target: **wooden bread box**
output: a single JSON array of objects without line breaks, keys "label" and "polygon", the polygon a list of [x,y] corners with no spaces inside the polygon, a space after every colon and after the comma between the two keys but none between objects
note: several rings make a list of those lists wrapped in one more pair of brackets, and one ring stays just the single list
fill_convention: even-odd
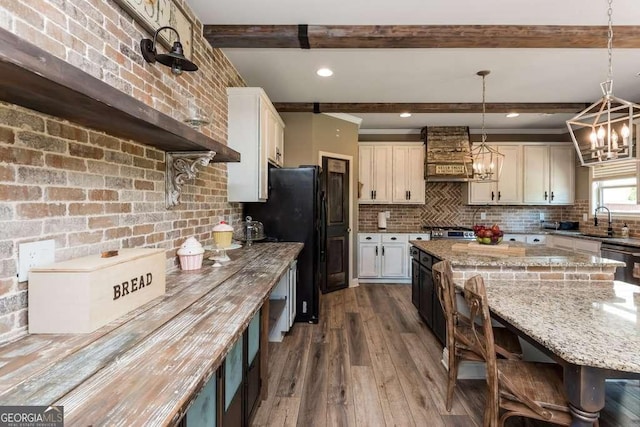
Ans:
[{"label": "wooden bread box", "polygon": [[165,250],[152,248],[136,248],[134,249],[120,249],[118,255],[105,258],[98,254],[31,269],[29,274],[28,293],[28,321],[29,333],[90,333],[136,308],[165,293]]}]

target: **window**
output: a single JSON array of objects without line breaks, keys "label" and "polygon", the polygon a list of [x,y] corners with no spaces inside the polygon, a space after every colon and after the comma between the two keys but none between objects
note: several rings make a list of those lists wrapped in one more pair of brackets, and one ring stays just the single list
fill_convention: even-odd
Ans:
[{"label": "window", "polygon": [[638,203],[638,165],[636,161],[625,161],[607,165],[603,165],[592,168],[592,189],[591,208],[592,212],[597,206],[605,206],[610,209],[612,213],[632,215],[640,214],[640,206]]}]

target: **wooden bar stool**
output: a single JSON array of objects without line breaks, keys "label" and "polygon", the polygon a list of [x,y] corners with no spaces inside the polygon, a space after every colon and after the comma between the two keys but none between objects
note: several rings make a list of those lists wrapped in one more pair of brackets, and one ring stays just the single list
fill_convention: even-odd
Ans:
[{"label": "wooden bar stool", "polygon": [[[434,285],[445,315],[447,337],[446,341],[448,350],[448,380],[446,402],[446,411],[451,411],[452,401],[457,379],[459,365],[460,361],[485,361],[483,355],[475,350],[473,345],[474,341],[473,332],[470,319],[458,312],[457,308],[451,263],[447,259],[433,265],[432,269],[433,273]],[[496,340],[495,350],[502,358],[518,360],[522,355],[522,350],[517,336],[505,328],[495,326],[493,335]]]},{"label": "wooden bar stool", "polygon": [[[508,417],[519,416],[541,420],[562,425],[570,425],[572,420],[564,390],[561,367],[555,364],[526,362],[519,360],[497,359],[493,337],[493,329],[489,326],[491,321],[484,282],[481,276],[475,276],[465,282],[464,295],[470,310],[472,344],[474,351],[483,355],[486,365],[488,391],[484,417],[484,427],[503,426]],[[505,410],[500,417],[500,409]],[[481,326],[476,321],[482,322]]]}]

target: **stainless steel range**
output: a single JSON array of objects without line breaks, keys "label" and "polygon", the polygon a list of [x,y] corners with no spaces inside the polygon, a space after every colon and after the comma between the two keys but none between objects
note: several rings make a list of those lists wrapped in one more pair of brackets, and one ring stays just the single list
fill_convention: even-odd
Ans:
[{"label": "stainless steel range", "polygon": [[453,226],[422,226],[423,230],[430,231],[432,239],[464,239],[471,240],[475,239],[473,230],[465,227]]}]

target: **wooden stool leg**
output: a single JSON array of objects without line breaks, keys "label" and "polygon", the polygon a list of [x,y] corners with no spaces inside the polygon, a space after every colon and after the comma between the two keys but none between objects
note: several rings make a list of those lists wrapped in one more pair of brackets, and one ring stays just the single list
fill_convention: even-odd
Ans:
[{"label": "wooden stool leg", "polygon": [[457,380],[458,372],[458,359],[455,353],[455,349],[448,349],[448,380],[446,402],[446,407],[447,411],[451,411],[453,396]]}]

